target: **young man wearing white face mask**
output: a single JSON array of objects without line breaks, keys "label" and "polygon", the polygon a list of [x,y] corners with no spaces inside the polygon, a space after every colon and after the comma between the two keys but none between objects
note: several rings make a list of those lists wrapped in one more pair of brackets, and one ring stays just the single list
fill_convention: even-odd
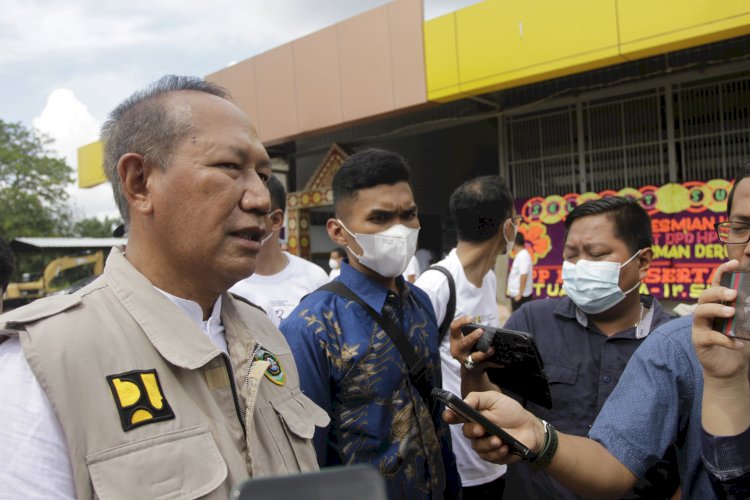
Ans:
[{"label": "young man wearing white face mask", "polygon": [[[597,415],[617,383],[629,359],[645,337],[658,326],[672,319],[653,297],[639,294],[639,287],[647,272],[653,258],[651,224],[648,214],[635,202],[618,197],[588,201],[574,209],[565,220],[566,232],[563,250],[563,285],[568,297],[529,302],[511,315],[505,325],[508,329],[531,333],[536,340],[550,384],[553,406],[550,410],[532,403],[527,404],[528,410],[567,434],[586,436]],[[506,481],[505,498],[579,498],[546,474],[524,463],[509,465]],[[657,479],[642,481],[630,498],[667,498],[676,490],[679,479],[671,459],[659,463],[647,477]],[[477,377],[477,369],[467,375]]]},{"label": "young man wearing white face mask", "polygon": [[417,208],[409,182],[409,171],[404,159],[395,153],[381,150],[366,150],[348,157],[333,179],[334,218],[328,220],[327,230],[334,243],[346,249],[348,259],[340,264],[340,276],[331,283],[307,296],[280,326],[297,361],[303,392],[327,411],[331,417],[330,427],[316,431],[313,439],[320,466],[357,463],[367,463],[377,467],[386,480],[390,499],[455,498],[460,485],[450,444],[450,432],[440,416],[440,407],[429,398],[429,386],[441,386],[440,361],[437,342],[438,327],[432,307],[425,293],[404,280],[401,275],[415,252],[419,228]]}]

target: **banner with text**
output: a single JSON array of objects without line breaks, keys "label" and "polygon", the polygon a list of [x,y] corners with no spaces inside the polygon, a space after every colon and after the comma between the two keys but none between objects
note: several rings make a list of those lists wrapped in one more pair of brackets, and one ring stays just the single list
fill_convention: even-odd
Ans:
[{"label": "banner with text", "polygon": [[715,179],[707,182],[693,181],[679,184],[671,183],[658,187],[625,188],[618,191],[610,190],[599,192],[573,193],[562,196],[535,197],[515,200],[516,210],[524,219],[519,229],[526,239],[526,246],[532,256],[534,267],[534,298],[557,297],[565,294],[562,285],[562,250],[565,231],[564,220],[573,209],[586,201],[612,196],[623,196],[638,200],[651,217],[652,223],[654,258],[646,278],[639,289],[642,294],[650,294],[658,298],[692,302],[696,300],[709,282],[716,267],[727,259],[725,247],[718,239],[713,225],[726,219],[727,199],[732,183],[722,179]]}]

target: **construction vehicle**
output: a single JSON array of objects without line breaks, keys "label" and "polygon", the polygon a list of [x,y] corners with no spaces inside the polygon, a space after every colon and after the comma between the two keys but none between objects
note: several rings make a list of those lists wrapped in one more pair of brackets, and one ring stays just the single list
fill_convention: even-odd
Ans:
[{"label": "construction vehicle", "polygon": [[22,273],[20,281],[9,283],[2,300],[8,309],[20,306],[38,298],[63,292],[76,283],[101,275],[104,269],[105,253],[115,244],[124,244],[125,239],[117,238],[16,238],[10,243],[11,248],[18,253],[39,252],[49,252],[53,250],[57,253],[71,251],[70,255],[59,256],[46,263],[41,273]]}]

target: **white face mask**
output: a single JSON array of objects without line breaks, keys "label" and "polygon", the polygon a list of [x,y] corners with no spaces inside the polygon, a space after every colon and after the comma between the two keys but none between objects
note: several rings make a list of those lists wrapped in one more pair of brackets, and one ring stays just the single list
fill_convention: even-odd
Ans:
[{"label": "white face mask", "polygon": [[362,249],[363,255],[358,255],[348,245],[347,247],[357,258],[360,263],[380,275],[389,278],[401,275],[408,265],[416,250],[419,229],[413,229],[400,224],[392,226],[386,230],[376,234],[352,233],[341,221],[337,219],[342,228],[352,236]]},{"label": "white face mask", "polygon": [[336,259],[330,258],[328,264],[329,264],[329,268],[333,270],[334,269],[338,269],[339,267],[339,261]]},{"label": "white face mask", "polygon": [[274,232],[272,230],[267,236],[263,237],[260,243],[261,245],[262,246],[274,236]]},{"label": "white face mask", "polygon": [[562,269],[563,275],[563,287],[570,298],[582,311],[588,314],[597,314],[610,309],[622,301],[627,294],[639,287],[640,281],[624,293],[619,286],[620,269],[629,263],[641,253],[640,250],[622,264],[605,261],[592,261],[580,259],[574,264],[564,260]]},{"label": "white face mask", "polygon": [[511,238],[507,239],[505,232],[505,226],[503,229],[503,235],[506,239],[506,255],[510,255],[512,250],[514,247],[515,239],[519,226],[513,224],[512,219],[509,219],[509,224],[513,229],[513,234]]}]

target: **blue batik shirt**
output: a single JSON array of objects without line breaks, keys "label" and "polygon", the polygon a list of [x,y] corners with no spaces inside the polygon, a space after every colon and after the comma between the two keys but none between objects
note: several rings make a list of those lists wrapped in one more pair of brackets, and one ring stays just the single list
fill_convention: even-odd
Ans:
[{"label": "blue batik shirt", "polygon": [[[306,297],[280,326],[294,354],[303,392],[329,413],[332,422],[327,429],[316,429],[314,441],[320,467],[342,464],[367,463],[376,466],[386,480],[390,498],[453,498],[457,496],[459,480],[450,446],[450,432],[441,418],[440,408],[429,409],[409,379],[408,370],[398,350],[386,333],[359,304],[328,291],[315,291]],[[441,387],[440,361],[437,341],[438,328],[432,307],[425,293],[399,277],[402,331],[419,356],[424,358],[434,386]],[[343,262],[338,280],[352,290],[367,304],[381,315],[389,290]]]}]

